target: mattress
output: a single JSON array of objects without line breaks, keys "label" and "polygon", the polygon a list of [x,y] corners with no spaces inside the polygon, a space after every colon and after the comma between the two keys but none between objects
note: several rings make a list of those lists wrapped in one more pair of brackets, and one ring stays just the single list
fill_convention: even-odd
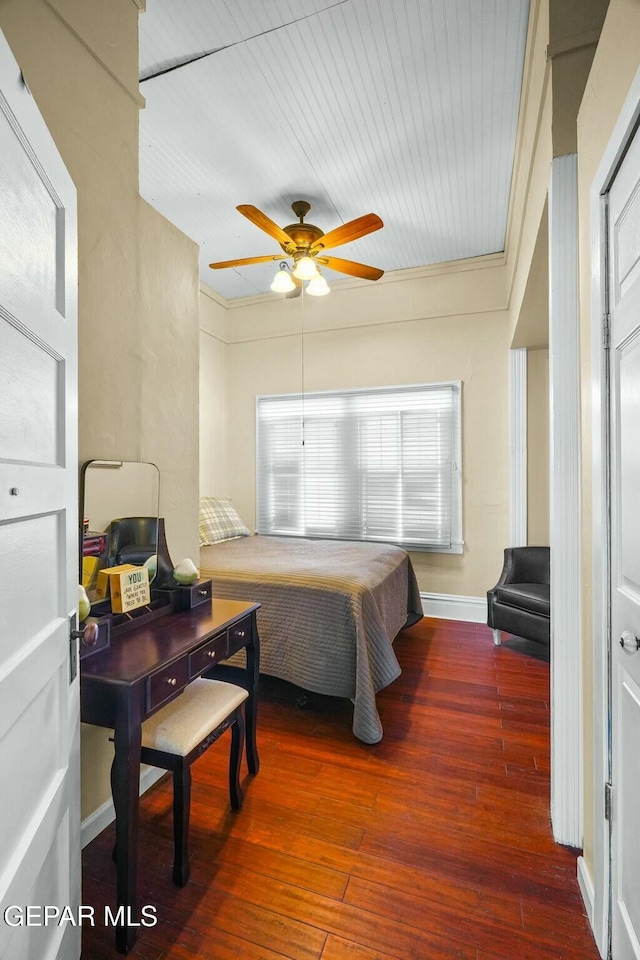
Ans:
[{"label": "mattress", "polygon": [[376,707],[375,695],[401,673],[392,642],[402,628],[422,618],[422,608],[415,575],[408,553],[398,547],[368,543],[251,535],[200,548],[200,577],[212,579],[214,597],[259,601],[262,606],[258,613],[261,672],[284,679],[309,691],[353,700],[353,733],[366,744],[381,741],[384,730]]}]

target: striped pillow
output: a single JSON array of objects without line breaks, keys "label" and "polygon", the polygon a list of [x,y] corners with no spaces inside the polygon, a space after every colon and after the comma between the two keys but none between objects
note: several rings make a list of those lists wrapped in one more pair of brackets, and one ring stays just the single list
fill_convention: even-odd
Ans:
[{"label": "striped pillow", "polygon": [[243,522],[228,498],[218,497],[202,497],[200,501],[199,526],[200,546],[217,543],[222,541],[250,535],[250,531]]}]

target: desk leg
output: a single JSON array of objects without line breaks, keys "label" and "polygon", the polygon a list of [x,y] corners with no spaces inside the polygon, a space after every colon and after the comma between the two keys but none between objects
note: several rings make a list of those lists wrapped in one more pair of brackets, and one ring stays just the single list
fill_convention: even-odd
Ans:
[{"label": "desk leg", "polygon": [[128,953],[136,942],[138,925],[136,921],[137,907],[137,846],[141,733],[141,719],[138,705],[131,703],[124,690],[123,697],[118,706],[114,739],[115,753],[111,771],[111,785],[116,818],[116,846],[115,855],[117,878],[117,905],[116,946],[119,952]]},{"label": "desk leg", "polygon": [[252,617],[252,641],[246,646],[246,666],[248,698],[245,704],[246,738],[246,752],[248,769],[251,774],[257,774],[259,770],[259,761],[256,738],[258,694],[259,686],[259,638],[255,612]]}]

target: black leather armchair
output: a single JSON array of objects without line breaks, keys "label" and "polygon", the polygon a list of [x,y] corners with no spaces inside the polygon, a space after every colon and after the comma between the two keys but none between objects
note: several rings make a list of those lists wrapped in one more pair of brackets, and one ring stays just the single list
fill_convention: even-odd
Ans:
[{"label": "black leather armchair", "polygon": [[108,563],[109,567],[121,564],[127,564],[142,565],[157,552],[158,532],[158,517],[127,517],[111,521],[108,530],[110,537]]},{"label": "black leather armchair", "polygon": [[504,549],[504,566],[499,581],[487,594],[488,608],[488,625],[493,631],[494,643],[501,644],[501,631],[529,640],[535,641],[548,646],[550,641],[550,547],[531,547],[508,548]]},{"label": "black leather armchair", "polygon": [[152,579],[155,587],[176,587],[176,582],[172,575],[173,567],[166,540],[164,517],[130,517],[113,520],[108,527],[109,537],[109,552],[107,566],[129,563],[142,566],[153,555],[157,556],[156,573]]}]

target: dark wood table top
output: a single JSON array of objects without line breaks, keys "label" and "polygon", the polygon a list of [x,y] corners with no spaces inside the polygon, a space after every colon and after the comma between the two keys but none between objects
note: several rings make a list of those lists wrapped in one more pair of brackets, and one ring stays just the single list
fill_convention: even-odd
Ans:
[{"label": "dark wood table top", "polygon": [[81,676],[119,685],[133,685],[141,681],[156,669],[185,655],[200,643],[258,609],[261,604],[252,602],[214,598],[211,605],[203,604],[191,610],[171,613],[122,635],[111,638],[110,647],[81,660]]}]

